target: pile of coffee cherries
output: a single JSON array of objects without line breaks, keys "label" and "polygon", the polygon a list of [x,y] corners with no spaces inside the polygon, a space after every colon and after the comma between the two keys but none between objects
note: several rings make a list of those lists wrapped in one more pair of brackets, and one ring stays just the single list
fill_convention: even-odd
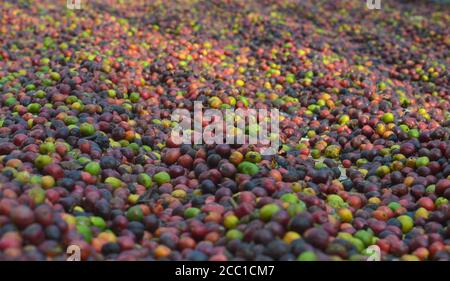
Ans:
[{"label": "pile of coffee cherries", "polygon": [[[382,10],[369,10],[364,1],[231,0],[81,1],[81,9],[67,9],[65,1],[0,1],[0,260],[67,260],[69,246],[79,247],[82,260],[192,260],[196,261],[259,260],[367,260],[379,248],[380,260],[450,260],[450,88],[449,83],[450,5],[428,1],[382,1]],[[279,109],[280,115],[279,147],[275,155],[262,155],[260,146],[249,144],[177,144],[170,136],[176,124],[171,117],[175,109],[186,109],[193,113],[194,102],[201,102],[206,109]]]}]

